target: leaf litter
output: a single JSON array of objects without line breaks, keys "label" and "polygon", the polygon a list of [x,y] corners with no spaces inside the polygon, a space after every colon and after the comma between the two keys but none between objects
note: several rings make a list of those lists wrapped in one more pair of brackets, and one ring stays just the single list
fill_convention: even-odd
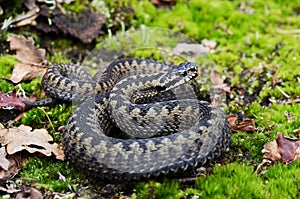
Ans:
[{"label": "leaf litter", "polygon": [[263,158],[269,159],[275,162],[279,162],[286,164],[292,163],[300,158],[300,140],[287,137],[286,137],[281,133],[279,132],[276,136],[276,140],[269,142],[265,144],[263,149],[262,150]]},{"label": "leaf litter", "polygon": [[[50,156],[54,155],[56,159],[60,160],[64,160],[64,154],[61,145],[53,142],[53,138],[47,131],[46,129],[36,129],[32,130],[32,128],[28,126],[22,125],[18,127],[4,128],[4,126],[0,124],[0,139],[1,143],[0,154],[1,157],[0,166],[3,169],[0,169],[0,178],[5,177],[3,173],[5,173],[13,163],[11,159],[14,155],[18,155],[22,152],[26,151],[30,153],[36,153],[40,155]],[[24,155],[24,159],[27,159],[28,155]]]},{"label": "leaf litter", "polygon": [[46,59],[45,57],[46,53],[45,49],[37,48],[36,48],[34,44],[34,40],[30,37],[26,38],[25,36],[20,36],[13,34],[9,34],[7,40],[8,41],[10,45],[10,49],[16,51],[16,58],[18,59],[19,63],[16,64],[13,70],[12,75],[10,79],[13,83],[18,83],[22,81],[27,81],[32,80],[38,77],[41,77],[45,73],[47,68],[46,68],[43,63],[44,61],[45,63]]}]

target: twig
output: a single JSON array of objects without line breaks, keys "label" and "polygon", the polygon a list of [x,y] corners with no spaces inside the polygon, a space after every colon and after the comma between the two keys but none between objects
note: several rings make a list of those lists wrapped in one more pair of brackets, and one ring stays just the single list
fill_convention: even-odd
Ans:
[{"label": "twig", "polygon": [[42,108],[40,107],[36,107],[40,110],[43,111],[43,112],[46,116],[49,122],[51,127],[55,133],[55,129],[52,122],[49,117],[49,116],[46,111]]},{"label": "twig", "polygon": [[285,30],[280,29],[276,30],[279,32],[277,33],[284,34],[300,34],[300,29]]}]

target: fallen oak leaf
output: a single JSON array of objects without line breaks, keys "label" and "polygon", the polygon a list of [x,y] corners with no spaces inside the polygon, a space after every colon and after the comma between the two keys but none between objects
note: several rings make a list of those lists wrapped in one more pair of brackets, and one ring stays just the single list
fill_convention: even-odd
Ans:
[{"label": "fallen oak leaf", "polygon": [[283,163],[287,163],[292,162],[300,158],[300,141],[296,141],[290,138],[284,137],[282,133],[278,133],[276,137],[276,141],[278,146],[278,151],[281,156],[281,162]]},{"label": "fallen oak leaf", "polygon": [[227,119],[230,124],[231,128],[231,130],[236,132],[237,131],[250,132],[254,132],[258,129],[255,127],[255,123],[254,119],[244,118],[240,123],[238,120],[238,116],[236,115],[229,115],[228,114]]},{"label": "fallen oak leaf", "polygon": [[202,45],[207,48],[208,51],[210,51],[216,48],[217,44],[217,42],[213,40],[211,40],[203,39],[201,42]]},{"label": "fallen oak leaf", "polygon": [[33,96],[29,98],[25,97],[18,97],[16,94],[16,89],[13,89],[11,93],[7,93],[5,94],[0,92],[0,109],[17,109],[21,111],[25,111],[28,107],[23,102],[24,100],[28,100],[32,102],[34,102],[36,99],[37,98]]},{"label": "fallen oak leaf", "polygon": [[30,108],[32,108],[22,102],[24,101],[24,100],[32,102],[36,101],[37,98],[34,96],[28,97],[30,98],[19,96],[17,96],[17,92],[16,89],[15,89],[8,93],[1,93],[0,91],[0,122],[4,123],[16,121],[22,118],[23,114],[22,113]]},{"label": "fallen oak leaf", "polygon": [[34,44],[34,40],[30,37],[26,38],[24,36],[20,36],[13,34],[9,34],[7,40],[10,44],[10,49],[16,51],[16,56],[18,60],[25,63],[29,63],[34,64],[39,63],[45,60],[45,57],[46,53],[45,49],[40,49],[42,48],[37,49]]},{"label": "fallen oak leaf", "polygon": [[262,152],[264,160],[265,159],[269,159],[273,161],[274,162],[276,162],[280,160],[281,158],[281,156],[279,152],[278,151],[278,146],[276,140],[273,141],[265,143],[264,146],[261,152]]},{"label": "fallen oak leaf", "polygon": [[275,162],[280,161],[285,164],[287,164],[295,161],[299,159],[300,157],[300,140],[296,140],[291,138],[285,137],[282,133],[278,133],[276,136],[276,140],[269,142],[265,144],[263,150],[262,148],[263,158],[268,159],[270,159]]},{"label": "fallen oak leaf", "polygon": [[105,16],[92,11],[89,9],[85,9],[82,13],[78,14],[72,13],[65,14],[60,10],[57,7],[53,12],[53,18],[52,20],[55,25],[65,34],[69,34],[74,37],[79,39],[84,43],[90,43],[95,39],[101,34],[103,34],[102,27],[106,21]]},{"label": "fallen oak leaf", "polygon": [[193,58],[197,57],[198,55],[202,55],[208,53],[207,47],[206,49],[202,44],[196,44],[182,43],[178,43],[173,49],[173,53],[177,55],[187,55]]},{"label": "fallen oak leaf", "polygon": [[227,92],[225,93],[231,94],[230,86],[227,85],[221,77],[218,72],[214,71],[211,71],[210,75],[210,79],[215,88],[222,89],[220,90]]},{"label": "fallen oak leaf", "polygon": [[13,83],[17,83],[21,81],[26,81],[34,79],[37,77],[41,76],[46,72],[46,68],[43,66],[41,66],[41,63],[46,60],[45,57],[46,52],[45,49],[40,49],[42,48],[37,49],[34,44],[34,41],[31,37],[27,38],[23,37],[25,36],[20,36],[12,34],[9,34],[7,40],[10,44],[10,49],[16,51],[16,56],[19,61],[15,66],[13,70],[12,75],[10,79]]},{"label": "fallen oak leaf", "polygon": [[160,7],[172,6],[176,4],[176,0],[151,0],[152,3],[157,6]]},{"label": "fallen oak leaf", "polygon": [[219,106],[219,104],[223,103],[220,100],[225,93],[227,93],[230,95],[231,95],[231,91],[230,86],[225,83],[224,84],[224,79],[222,78],[221,77],[217,71],[211,71],[210,74],[210,79],[213,85],[213,89],[211,91],[212,96],[212,101],[211,103],[215,106]]},{"label": "fallen oak leaf", "polygon": [[17,63],[14,67],[12,74],[12,76],[8,79],[14,83],[18,83],[22,81],[29,81],[35,79],[35,78],[43,76],[47,69],[44,67],[37,66],[33,64],[23,63]]},{"label": "fallen oak leaf", "polygon": [[0,168],[1,166],[4,170],[8,170],[10,161],[7,159],[6,160],[6,155],[7,155],[5,147],[1,147],[0,150]]},{"label": "fallen oak leaf", "polygon": [[2,125],[2,129],[0,126],[0,134],[3,138],[6,146],[7,153],[11,155],[23,150],[25,150],[30,153],[34,153],[38,152],[47,156],[55,155],[57,159],[63,160],[64,159],[62,147],[56,143],[52,144],[50,143],[53,139],[46,129],[36,129],[32,130],[32,128],[24,125],[20,125],[19,127],[13,127],[6,130]]},{"label": "fallen oak leaf", "polygon": [[[0,167],[0,179],[9,179],[16,175],[21,168],[24,163],[28,160],[29,156],[29,154],[27,153],[15,153],[17,154],[10,155],[6,155],[5,159],[9,161],[9,163],[8,167],[1,169]],[[3,147],[4,149],[6,148],[4,147]]]}]

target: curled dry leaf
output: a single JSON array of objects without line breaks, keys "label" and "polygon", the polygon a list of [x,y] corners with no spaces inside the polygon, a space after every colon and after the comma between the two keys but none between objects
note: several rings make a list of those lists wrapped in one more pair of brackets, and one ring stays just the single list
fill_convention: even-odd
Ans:
[{"label": "curled dry leaf", "polygon": [[220,103],[222,103],[222,96],[224,96],[225,93],[229,93],[227,94],[231,95],[230,86],[227,85],[221,77],[218,72],[214,71],[211,71],[210,74],[210,79],[213,85],[212,96],[212,104],[215,106],[219,106]]},{"label": "curled dry leaf", "polygon": [[16,56],[19,61],[15,66],[12,73],[12,77],[10,79],[12,82],[17,83],[21,81],[26,81],[34,79],[37,77],[41,76],[45,73],[46,69],[45,67],[41,66],[41,62],[45,61],[45,56],[46,52],[45,49],[38,49],[34,46],[34,42],[32,38],[25,38],[24,36],[20,36],[12,34],[9,34],[7,40],[10,44],[10,49],[16,51]]},{"label": "curled dry leaf", "polygon": [[13,92],[5,93],[5,94],[0,92],[0,122],[5,123],[12,121],[16,121],[22,118],[22,112],[23,112],[29,109],[30,107],[24,104],[23,101],[26,100],[32,102],[36,101],[36,97],[33,96],[28,98],[27,97],[23,97],[18,95],[16,90],[15,89],[11,91]]},{"label": "curled dry leaf", "polygon": [[89,43],[96,38],[101,34],[103,34],[102,27],[105,22],[105,17],[96,13],[91,11],[90,9],[86,9],[81,13],[77,15],[78,14],[71,13],[67,14],[63,14],[59,9],[55,9],[53,13],[53,23],[65,34],[69,34],[74,37],[79,38],[82,42],[87,43]]},{"label": "curled dry leaf", "polygon": [[36,97],[32,97],[28,98],[24,97],[18,97],[16,93],[16,92],[15,88],[11,93],[7,94],[1,93],[0,91],[0,109],[17,109],[21,111],[25,111],[27,107],[23,102],[24,100],[28,100],[32,102],[36,100]]},{"label": "curled dry leaf", "polygon": [[0,134],[3,138],[6,146],[7,153],[11,155],[23,150],[25,150],[30,153],[34,153],[38,152],[47,156],[55,155],[57,159],[63,160],[64,158],[62,147],[56,143],[52,144],[53,138],[49,134],[46,129],[34,129],[32,132],[32,128],[28,126],[21,125],[18,127],[13,127],[8,129],[0,128]]},{"label": "curled dry leaf", "polygon": [[270,159],[275,162],[280,161],[285,164],[288,163],[293,162],[299,159],[300,157],[300,140],[296,140],[291,138],[285,137],[282,133],[278,133],[276,137],[276,140],[269,142],[265,144],[263,150],[262,148],[263,158]]},{"label": "curled dry leaf", "polygon": [[203,39],[201,42],[202,45],[207,48],[208,51],[215,49],[217,45],[217,42],[213,40],[211,40]]},{"label": "curled dry leaf", "polygon": [[4,169],[4,170],[8,170],[9,164],[10,163],[8,159],[6,159],[6,155],[7,155],[5,147],[1,147],[0,150],[0,167]]},{"label": "curled dry leaf", "polygon": [[192,58],[194,58],[200,55],[208,53],[208,51],[203,45],[199,44],[194,44],[182,43],[178,43],[173,49],[173,53],[175,54],[182,55],[182,54],[190,56]]},{"label": "curled dry leaf", "polygon": [[236,132],[237,131],[249,132],[253,132],[257,130],[256,126],[255,128],[255,123],[254,119],[249,119],[247,118],[243,119],[240,123],[238,120],[238,116],[236,115],[228,115],[227,118],[231,126],[231,130]]},{"label": "curled dry leaf", "polygon": [[176,0],[151,0],[152,3],[157,6],[160,7],[172,6],[176,4]]},{"label": "curled dry leaf", "polygon": [[38,190],[32,187],[31,186],[30,190],[26,190],[24,185],[23,187],[22,185],[21,190],[21,192],[16,195],[16,199],[22,199],[26,198],[35,199],[41,199],[43,198],[42,193]]}]

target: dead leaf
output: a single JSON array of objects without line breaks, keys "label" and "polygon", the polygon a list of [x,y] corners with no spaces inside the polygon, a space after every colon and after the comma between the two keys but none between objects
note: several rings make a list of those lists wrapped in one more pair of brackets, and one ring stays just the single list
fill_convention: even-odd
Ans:
[{"label": "dead leaf", "polygon": [[27,198],[32,199],[42,199],[43,197],[42,198],[42,193],[38,190],[32,187],[28,190],[26,190],[25,186],[22,186],[21,188],[21,192],[16,195],[16,199],[23,199]]},{"label": "dead leaf", "polygon": [[69,34],[74,37],[79,38],[82,42],[87,43],[89,43],[96,38],[101,34],[103,34],[102,27],[105,22],[105,17],[94,12],[93,12],[89,9],[85,9],[82,13],[78,14],[71,13],[67,14],[63,14],[59,9],[55,9],[53,13],[53,23],[65,34]]},{"label": "dead leaf", "polygon": [[55,155],[57,159],[63,160],[64,159],[62,147],[56,143],[52,144],[53,139],[46,129],[34,129],[33,132],[31,127],[23,125],[18,126],[20,127],[13,127],[8,129],[0,128],[0,134],[3,138],[6,146],[7,153],[11,155],[24,150],[28,151],[30,153],[34,153],[38,152],[47,156]]},{"label": "dead leaf", "polygon": [[278,146],[276,142],[276,140],[269,142],[264,145],[264,147],[261,152],[263,153],[263,158],[265,159],[269,159],[275,162],[279,161],[281,158],[281,156],[278,151]]},{"label": "dead leaf", "polygon": [[231,94],[230,86],[224,83],[223,77],[222,79],[218,72],[214,71],[211,71],[210,75],[210,79],[215,88],[220,89],[223,91],[224,91],[229,94]]},{"label": "dead leaf", "polygon": [[18,97],[16,94],[16,89],[13,89],[11,93],[7,93],[5,94],[0,92],[0,109],[17,109],[21,111],[25,111],[28,107],[23,103],[24,100],[28,100],[32,102],[34,102],[36,99],[37,98],[33,96],[29,98],[25,97]]},{"label": "dead leaf", "polygon": [[29,97],[30,98],[19,96],[17,93],[16,89],[15,89],[10,92],[5,94],[0,92],[0,122],[5,123],[13,121],[16,121],[22,118],[22,112],[23,112],[31,108],[22,102],[25,100],[32,102],[36,101],[37,97],[33,96]]},{"label": "dead leaf", "polygon": [[17,63],[14,68],[10,80],[14,83],[18,83],[22,81],[27,81],[35,79],[35,78],[43,76],[46,71],[46,68],[33,65],[29,64],[21,63]]},{"label": "dead leaf", "polygon": [[9,164],[10,163],[8,159],[6,159],[6,155],[7,155],[5,147],[1,147],[0,150],[0,168],[1,166],[4,170],[8,170]]},{"label": "dead leaf", "polygon": [[199,44],[193,44],[183,43],[179,43],[173,48],[173,52],[174,54],[183,55],[187,55],[193,58],[197,57],[198,55],[202,55],[208,53],[208,51],[203,45]]},{"label": "dead leaf", "polygon": [[202,45],[207,48],[208,51],[210,51],[216,48],[217,44],[217,42],[213,40],[211,40],[203,39],[201,42]]},{"label": "dead leaf", "polygon": [[42,48],[36,49],[36,47],[34,45],[34,41],[31,37],[25,38],[24,36],[20,36],[12,34],[9,34],[7,40],[10,44],[10,49],[12,50],[16,50],[16,56],[18,60],[25,63],[29,63],[34,64],[42,62],[45,58],[45,53],[46,53],[45,49],[40,49]]},{"label": "dead leaf", "polygon": [[16,56],[19,61],[19,63],[15,65],[14,70],[13,68],[12,76],[10,79],[12,82],[17,83],[21,81],[26,81],[34,79],[37,77],[41,76],[46,72],[46,68],[41,65],[42,62],[45,61],[45,56],[46,52],[45,49],[38,49],[34,46],[34,42],[32,38],[25,38],[24,36],[20,36],[12,34],[9,34],[7,40],[10,44],[10,49],[16,51]]},{"label": "dead leaf", "polygon": [[293,162],[299,159],[300,157],[300,140],[296,140],[291,138],[285,137],[284,137],[282,133],[278,133],[276,137],[276,140],[266,143],[262,151],[263,155],[263,158],[270,159],[275,162],[280,161],[283,163],[287,164],[291,162]]},{"label": "dead leaf", "polygon": [[213,98],[211,103],[215,106],[217,106],[221,103],[218,100],[219,96],[222,96],[223,94],[228,93],[230,95],[231,95],[231,91],[230,86],[225,83],[224,82],[223,78],[221,78],[221,77],[217,71],[211,71],[210,74],[210,79],[213,85],[213,89],[214,93]]},{"label": "dead leaf", "polygon": [[[21,168],[23,164],[27,161],[29,157],[28,152],[27,154],[23,153],[18,153],[16,154],[11,155],[7,155],[6,154],[5,159],[9,161],[9,164],[7,168],[0,169],[0,179],[9,179],[16,175]],[[5,148],[4,146],[3,148]]]},{"label": "dead leaf", "polygon": [[161,7],[172,6],[176,4],[176,0],[152,0],[151,2],[155,5],[159,7]]},{"label": "dead leaf", "polygon": [[255,123],[254,119],[244,118],[240,123],[238,120],[238,116],[236,115],[228,115],[227,118],[231,126],[231,130],[236,132],[237,131],[249,132],[253,132],[257,130],[256,126],[255,128]]}]

